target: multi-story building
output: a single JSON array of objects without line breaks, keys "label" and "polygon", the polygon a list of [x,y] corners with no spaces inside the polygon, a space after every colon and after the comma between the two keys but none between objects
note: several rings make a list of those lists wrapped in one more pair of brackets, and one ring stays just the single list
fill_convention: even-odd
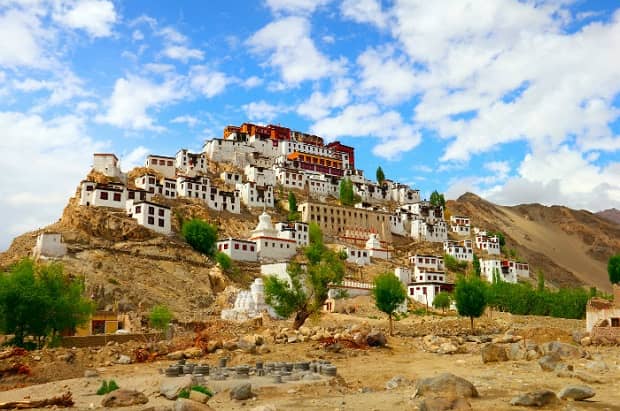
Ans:
[{"label": "multi-story building", "polygon": [[294,168],[314,172],[342,177],[344,174],[343,164],[342,160],[335,158],[308,154],[297,152],[293,152],[286,157],[289,164]]},{"label": "multi-story building", "polygon": [[272,223],[271,218],[265,211],[259,216],[259,224],[252,232],[250,240],[256,243],[259,260],[266,260],[287,261],[297,253],[297,243],[295,239],[287,238],[286,234],[281,235],[274,227]]},{"label": "multi-story building", "polygon": [[292,239],[296,241],[298,247],[306,247],[309,243],[309,226],[307,223],[299,222],[279,222],[275,224],[275,228],[278,233],[278,237]]},{"label": "multi-story building", "polygon": [[443,291],[451,291],[452,285],[447,283],[444,264],[443,257],[428,255],[414,255],[409,258],[410,263],[413,267],[413,272],[409,276],[414,280],[407,285],[408,297],[428,306],[431,305],[436,295]]},{"label": "multi-story building", "polygon": [[100,173],[112,178],[120,178],[122,174],[119,161],[115,154],[107,153],[95,153],[93,156],[93,170]]},{"label": "multi-story building", "polygon": [[128,200],[126,204],[126,208],[128,215],[137,221],[140,225],[163,234],[167,235],[171,233],[171,218],[170,207],[148,201],[140,201]]},{"label": "multi-story building", "polygon": [[125,209],[125,203],[127,200],[127,191],[125,188],[124,184],[118,183],[101,184],[91,181],[85,180],[81,182],[80,193],[80,205],[99,207],[108,207],[121,209]]},{"label": "multi-story building", "polygon": [[176,166],[175,168],[176,158],[174,157],[163,156],[155,155],[148,155],[146,161],[145,167],[150,168],[158,172],[162,175],[167,178],[172,179],[176,178]]},{"label": "multi-story building", "polygon": [[469,236],[471,231],[471,222],[469,217],[457,216],[450,216],[450,231],[458,235],[463,236]]},{"label": "multi-story building", "polygon": [[486,231],[479,231],[475,236],[475,244],[476,248],[486,252],[491,255],[499,255],[501,250],[499,238],[496,234],[492,236],[487,235]]},{"label": "multi-story building", "polygon": [[443,247],[445,253],[455,258],[460,261],[473,261],[473,249],[471,240],[465,240],[460,242],[452,241],[445,241]]},{"label": "multi-story building", "polygon": [[265,207],[274,208],[274,200],[273,185],[265,185],[261,186],[253,182],[248,182],[236,185],[237,191],[239,191],[242,203],[248,207],[261,208]]},{"label": "multi-story building", "polygon": [[177,171],[185,175],[193,177],[199,174],[204,174],[208,172],[208,160],[205,153],[191,153],[186,149],[182,149],[177,152],[175,159],[175,164]]},{"label": "multi-story building", "polygon": [[517,283],[519,278],[529,278],[529,265],[526,263],[522,263],[508,260],[490,259],[480,259],[481,274],[490,282],[493,282],[495,275],[498,275],[500,280],[510,283]]},{"label": "multi-story building", "polygon": [[432,223],[424,220],[416,219],[411,222],[411,237],[420,241],[435,242],[443,242],[447,240],[448,236],[447,237],[448,230],[446,222],[442,220],[437,220]]},{"label": "multi-story building", "polygon": [[239,261],[258,261],[258,256],[256,248],[256,244],[254,241],[230,238],[217,241],[217,250],[229,256],[232,260]]}]

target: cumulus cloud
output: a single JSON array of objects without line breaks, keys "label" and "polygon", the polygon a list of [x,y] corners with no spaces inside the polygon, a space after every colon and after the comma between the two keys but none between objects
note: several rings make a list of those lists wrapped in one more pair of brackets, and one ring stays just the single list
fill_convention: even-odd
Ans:
[{"label": "cumulus cloud", "polygon": [[28,67],[36,66],[43,67],[49,66],[49,61],[45,54],[45,46],[52,33],[42,27],[39,14],[19,9],[7,9],[0,16],[0,38],[4,39],[0,52],[0,66],[9,67],[19,67],[23,66]]},{"label": "cumulus cloud", "polygon": [[327,93],[323,93],[319,91],[313,92],[308,100],[300,104],[297,108],[297,113],[305,117],[315,120],[325,117],[330,114],[332,109],[341,107],[349,103],[351,98],[349,91],[353,84],[352,79],[338,79],[335,80],[331,90]]},{"label": "cumulus cloud", "polygon": [[205,66],[193,66],[190,72],[189,77],[192,88],[202,93],[205,97],[210,98],[223,92],[228,85],[236,81],[235,79],[220,71],[212,70]]},{"label": "cumulus cloud", "polygon": [[156,131],[162,131],[162,127],[157,125],[153,117],[148,114],[148,110],[158,108],[175,102],[187,95],[186,89],[181,78],[173,77],[168,79],[161,83],[156,83],[144,78],[133,76],[117,79],[111,96],[107,102],[107,112],[96,117],[97,122],[107,123],[119,127],[134,129],[146,129]]},{"label": "cumulus cloud", "polygon": [[278,13],[282,12],[296,14],[312,13],[318,8],[330,3],[333,0],[265,0],[266,4],[273,12]]},{"label": "cumulus cloud", "polygon": [[263,100],[257,102],[253,102],[243,105],[242,108],[248,118],[252,121],[254,121],[266,123],[270,122],[274,119],[279,115],[289,111],[288,107],[284,105],[274,105],[267,102]]},{"label": "cumulus cloud", "polygon": [[282,18],[270,23],[251,36],[246,42],[254,54],[269,56],[266,63],[280,71],[282,79],[285,83],[294,85],[307,80],[317,80],[329,76],[336,76],[344,73],[346,61],[344,59],[332,60],[318,50],[310,36],[310,23],[306,18],[295,16]]},{"label": "cumulus cloud", "polygon": [[191,127],[193,127],[197,125],[197,124],[201,122],[199,119],[193,116],[189,115],[184,115],[182,116],[178,116],[172,119],[170,122],[176,124],[185,124]]},{"label": "cumulus cloud", "polygon": [[91,37],[106,37],[112,35],[112,27],[116,22],[118,17],[113,3],[108,0],[67,0],[56,3],[56,7],[53,13],[53,19],[61,24],[74,29],[80,29],[86,31]]},{"label": "cumulus cloud", "polygon": [[139,146],[125,154],[121,156],[120,161],[123,171],[126,172],[136,167],[143,166],[145,163],[146,156],[150,153],[149,149],[143,146]]},{"label": "cumulus cloud", "polygon": [[382,9],[380,0],[344,0],[341,5],[340,9],[343,16],[356,22],[361,23],[370,23],[382,29],[386,27],[388,23],[388,16]]},{"label": "cumulus cloud", "polygon": [[38,228],[54,222],[60,216],[68,198],[73,194],[78,182],[88,173],[92,158],[92,153],[103,149],[104,145],[88,137],[83,119],[75,116],[66,116],[48,119],[35,115],[16,112],[0,112],[0,127],[3,131],[3,137],[0,141],[0,150],[3,154],[3,171],[0,175],[0,213],[6,217],[4,226],[0,233],[0,249],[6,248],[13,237],[26,231]]}]

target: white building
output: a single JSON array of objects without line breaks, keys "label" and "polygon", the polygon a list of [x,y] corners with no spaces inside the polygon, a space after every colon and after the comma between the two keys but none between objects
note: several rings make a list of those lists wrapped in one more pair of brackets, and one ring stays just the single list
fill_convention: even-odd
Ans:
[{"label": "white building", "polygon": [[392,201],[394,201],[399,204],[403,204],[419,202],[420,200],[419,190],[415,190],[406,185],[402,184],[396,184],[395,186],[388,189],[388,195]]},{"label": "white building", "polygon": [[479,231],[475,236],[475,246],[479,249],[486,252],[491,255],[500,255],[500,242],[498,236],[488,236],[485,231]]},{"label": "white building", "polygon": [[307,175],[303,171],[276,166],[274,168],[275,176],[277,183],[288,189],[292,188],[301,190],[306,187]]},{"label": "white building", "polygon": [[207,201],[211,193],[211,189],[210,180],[206,177],[199,176],[197,177],[179,176],[176,181],[176,184],[178,197],[194,198],[204,200],[202,201]]},{"label": "white building", "polygon": [[220,173],[220,178],[224,183],[225,184],[234,187],[238,184],[242,183],[243,179],[242,175],[238,173],[227,171]]},{"label": "white building", "polygon": [[247,165],[244,170],[244,173],[248,181],[256,183],[259,186],[276,186],[276,175],[274,170],[270,168],[257,167],[252,165]]},{"label": "white building", "polygon": [[138,201],[128,200],[126,206],[128,215],[136,220],[140,225],[165,235],[171,234],[171,215],[170,208],[166,206],[147,201]]},{"label": "white building", "polygon": [[586,331],[590,333],[592,338],[603,337],[613,340],[620,337],[620,286],[613,284],[613,300],[611,301],[597,297],[591,298],[586,305]]},{"label": "white building", "polygon": [[272,223],[271,218],[265,211],[259,217],[259,223],[251,235],[250,240],[256,242],[258,254],[260,260],[275,260],[277,261],[288,260],[296,254],[297,250],[297,245],[296,240],[279,237],[279,233],[274,227]]},{"label": "white building", "polygon": [[253,182],[248,182],[244,183],[238,184],[236,187],[240,194],[241,202],[248,207],[261,208],[265,207],[274,208],[274,200],[273,187],[272,185],[266,186],[261,186]]},{"label": "white building", "polygon": [[226,191],[218,189],[211,187],[211,193],[207,199],[207,203],[210,208],[220,211],[225,211],[237,214],[241,213],[240,197],[240,193],[238,190],[230,191]]},{"label": "white building", "polygon": [[369,251],[365,249],[362,249],[350,246],[348,246],[343,248],[343,249],[347,256],[346,262],[357,264],[359,266],[363,266],[367,265],[371,263]]},{"label": "white building", "polygon": [[80,193],[80,205],[88,206],[117,208],[124,209],[127,198],[127,192],[124,185],[119,183],[101,184],[85,180],[81,182]]},{"label": "white building", "polygon": [[175,165],[176,159],[175,157],[162,156],[154,155],[148,155],[146,161],[145,167],[150,168],[157,171],[165,177],[171,179],[176,178],[176,169]]},{"label": "white building", "polygon": [[186,149],[182,149],[177,152],[175,159],[175,165],[178,171],[186,175],[193,177],[199,174],[203,174],[208,172],[208,159],[204,153],[191,153]]},{"label": "white building", "polygon": [[253,241],[231,238],[225,239],[217,242],[217,250],[229,256],[232,260],[239,261],[258,261],[258,255],[255,242]]},{"label": "white building", "polygon": [[424,220],[416,219],[411,222],[411,237],[420,241],[435,242],[442,242],[442,243],[448,239],[448,231],[446,222],[442,220],[436,220],[433,224]]},{"label": "white building", "polygon": [[471,222],[469,217],[457,216],[450,216],[450,228],[451,232],[455,233],[461,236],[469,236],[471,231]]},{"label": "white building", "polygon": [[256,150],[251,146],[244,142],[240,142],[232,140],[213,139],[206,142],[203,148],[203,151],[209,160],[219,162],[234,162],[236,154],[252,153]]},{"label": "white building", "polygon": [[278,232],[278,237],[281,238],[292,239],[296,241],[298,247],[306,247],[309,243],[309,227],[308,223],[300,222],[279,222],[275,224],[275,228]]},{"label": "white building", "polygon": [[406,267],[397,267],[394,272],[395,275],[400,281],[403,285],[407,286],[411,283],[415,281],[414,276],[414,274],[412,270]]},{"label": "white building", "polygon": [[280,263],[275,263],[261,264],[261,276],[274,276],[281,280],[286,281],[290,283],[291,281],[290,277],[287,270],[288,270],[289,264],[286,262],[278,262]]},{"label": "white building", "polygon": [[122,174],[119,161],[115,154],[107,153],[95,153],[93,157],[93,170],[97,172],[101,173],[109,177],[116,178],[120,178]]},{"label": "white building", "polygon": [[413,280],[407,287],[409,297],[423,304],[430,306],[436,295],[443,291],[451,291],[452,285],[447,283],[444,262],[442,257],[427,255],[416,255],[409,258],[410,262],[413,266],[413,272],[411,276]]},{"label": "white building", "polygon": [[405,204],[400,207],[401,210],[408,212],[416,216],[417,219],[425,221],[432,224],[438,221],[444,221],[444,212],[443,207],[439,206],[435,206],[431,205],[429,201],[421,201],[409,204]]},{"label": "white building", "polygon": [[226,309],[221,311],[221,318],[225,320],[234,321],[245,321],[249,319],[261,317],[263,312],[267,312],[271,317],[275,318],[277,317],[273,309],[265,303],[264,292],[264,284],[262,278],[256,278],[250,287],[250,291],[240,291],[236,297],[234,305],[232,309]]},{"label": "white building", "polygon": [[443,247],[445,253],[455,258],[460,261],[473,261],[473,255],[472,240],[465,240],[460,242],[452,241],[445,241]]},{"label": "white building", "polygon": [[480,259],[481,275],[490,282],[493,282],[495,274],[499,275],[499,279],[505,282],[512,283],[517,283],[519,278],[529,278],[529,265],[526,263],[521,263],[514,261],[494,259]]},{"label": "white building", "polygon": [[379,239],[378,234],[373,233],[369,235],[369,238],[366,244],[364,249],[368,250],[370,257],[387,260],[391,259],[391,254],[389,250],[382,245]]},{"label": "white building", "polygon": [[32,251],[33,257],[34,259],[43,258],[59,258],[67,254],[67,248],[63,241],[60,233],[40,233],[37,237],[36,244]]}]

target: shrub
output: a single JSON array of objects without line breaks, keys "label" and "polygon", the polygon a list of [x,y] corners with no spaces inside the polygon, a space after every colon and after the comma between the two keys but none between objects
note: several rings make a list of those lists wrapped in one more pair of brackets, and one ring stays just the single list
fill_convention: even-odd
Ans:
[{"label": "shrub", "polygon": [[185,221],[182,226],[182,236],[189,245],[197,251],[209,256],[213,256],[216,250],[217,234],[217,228],[214,226],[200,219],[190,219],[192,220]]},{"label": "shrub", "polygon": [[108,382],[105,380],[103,380],[101,385],[95,394],[100,395],[104,395],[116,390],[120,388],[115,381],[116,380],[111,380]]},{"label": "shrub", "polygon": [[151,310],[149,314],[149,322],[152,327],[159,330],[164,330],[169,324],[173,317],[171,312],[166,305],[155,305]]},{"label": "shrub", "polygon": [[214,395],[212,391],[206,387],[197,385],[191,387],[191,390],[194,391],[200,392],[210,397],[211,397]]},{"label": "shrub", "polygon": [[438,309],[442,309],[442,311],[444,311],[450,307],[450,305],[452,298],[450,294],[446,292],[440,292],[440,293],[436,295],[432,303],[434,308]]},{"label": "shrub", "polygon": [[343,178],[340,183],[339,194],[340,204],[347,206],[352,206],[355,202],[355,197],[353,189],[353,184],[349,178]]},{"label": "shrub", "polygon": [[449,254],[444,254],[444,263],[446,267],[449,271],[455,272],[464,273],[467,268],[468,263],[465,261],[460,261],[456,259],[456,258]]},{"label": "shrub", "polygon": [[221,269],[225,271],[229,271],[232,267],[232,261],[230,257],[226,254],[222,252],[218,252],[215,257],[216,261],[221,268]]},{"label": "shrub", "polygon": [[610,282],[613,284],[620,284],[620,254],[616,254],[609,259],[608,264],[608,271]]}]

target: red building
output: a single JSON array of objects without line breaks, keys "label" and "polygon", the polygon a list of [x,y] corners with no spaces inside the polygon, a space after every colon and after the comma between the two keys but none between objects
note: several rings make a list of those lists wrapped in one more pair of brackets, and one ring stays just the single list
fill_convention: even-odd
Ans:
[{"label": "red building", "polygon": [[346,153],[348,156],[350,169],[354,170],[355,168],[354,151],[354,147],[344,145],[337,141],[333,141],[335,142],[329,143],[326,147],[331,149],[336,153]]}]

